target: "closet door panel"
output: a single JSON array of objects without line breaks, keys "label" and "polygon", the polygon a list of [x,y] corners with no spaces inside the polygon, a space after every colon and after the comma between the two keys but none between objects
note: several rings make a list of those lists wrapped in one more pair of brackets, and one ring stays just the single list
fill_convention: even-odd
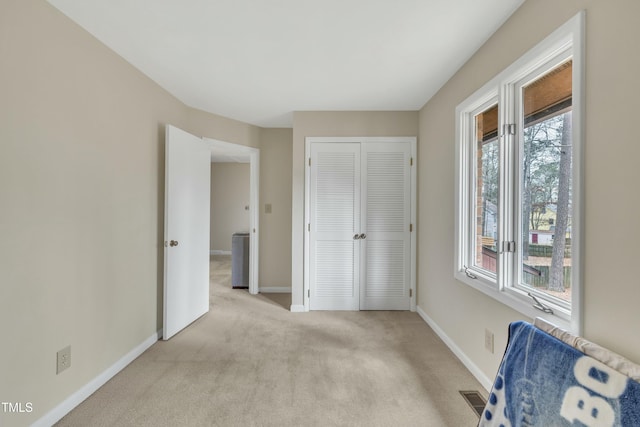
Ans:
[{"label": "closet door panel", "polygon": [[362,228],[367,237],[361,241],[360,310],[410,310],[410,267],[411,255],[410,224],[411,216],[410,167],[411,147],[409,143],[382,143],[372,142],[361,145],[362,158]]},{"label": "closet door panel", "polygon": [[356,143],[316,143],[311,146],[310,195],[310,293],[310,310],[359,310],[359,269],[360,247],[354,237],[360,231],[360,145]]}]

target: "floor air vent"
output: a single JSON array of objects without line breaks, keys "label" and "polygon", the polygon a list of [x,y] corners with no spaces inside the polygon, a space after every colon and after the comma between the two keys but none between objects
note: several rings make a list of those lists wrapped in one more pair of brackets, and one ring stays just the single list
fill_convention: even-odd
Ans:
[{"label": "floor air vent", "polygon": [[486,401],[480,393],[476,391],[459,391],[465,400],[479,417],[481,415],[486,404]]}]

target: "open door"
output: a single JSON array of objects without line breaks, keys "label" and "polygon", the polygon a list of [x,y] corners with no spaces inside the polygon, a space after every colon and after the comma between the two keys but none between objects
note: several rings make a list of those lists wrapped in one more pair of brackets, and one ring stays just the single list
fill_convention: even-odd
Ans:
[{"label": "open door", "polygon": [[167,124],[165,147],[165,212],[164,235],[164,297],[163,320],[163,339],[167,340],[204,314],[209,311],[209,239],[210,217],[210,150],[202,139]]}]

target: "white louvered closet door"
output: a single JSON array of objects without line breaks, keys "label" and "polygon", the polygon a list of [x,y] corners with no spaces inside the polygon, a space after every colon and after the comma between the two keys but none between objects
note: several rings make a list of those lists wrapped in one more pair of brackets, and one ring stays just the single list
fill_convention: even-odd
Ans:
[{"label": "white louvered closet door", "polygon": [[310,196],[309,264],[310,270],[310,310],[359,310],[359,269],[360,248],[359,241],[353,238],[360,230],[360,143],[320,143],[311,145]]},{"label": "white louvered closet door", "polygon": [[362,144],[361,151],[362,158],[361,211],[362,229],[367,238],[360,239],[361,251],[360,282],[360,310],[409,310],[411,306],[410,290],[411,246],[410,224],[411,220],[411,166],[411,147],[409,143],[392,143],[371,142]]}]

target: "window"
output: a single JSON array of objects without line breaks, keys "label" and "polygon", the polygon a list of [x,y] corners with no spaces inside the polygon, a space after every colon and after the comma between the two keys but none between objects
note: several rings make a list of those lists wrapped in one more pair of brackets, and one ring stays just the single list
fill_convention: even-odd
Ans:
[{"label": "window", "polygon": [[471,96],[456,108],[457,143],[456,258],[455,274],[458,279],[491,296],[530,317],[538,316],[576,333],[580,333],[580,222],[581,150],[583,43],[583,13],[580,13]]}]

